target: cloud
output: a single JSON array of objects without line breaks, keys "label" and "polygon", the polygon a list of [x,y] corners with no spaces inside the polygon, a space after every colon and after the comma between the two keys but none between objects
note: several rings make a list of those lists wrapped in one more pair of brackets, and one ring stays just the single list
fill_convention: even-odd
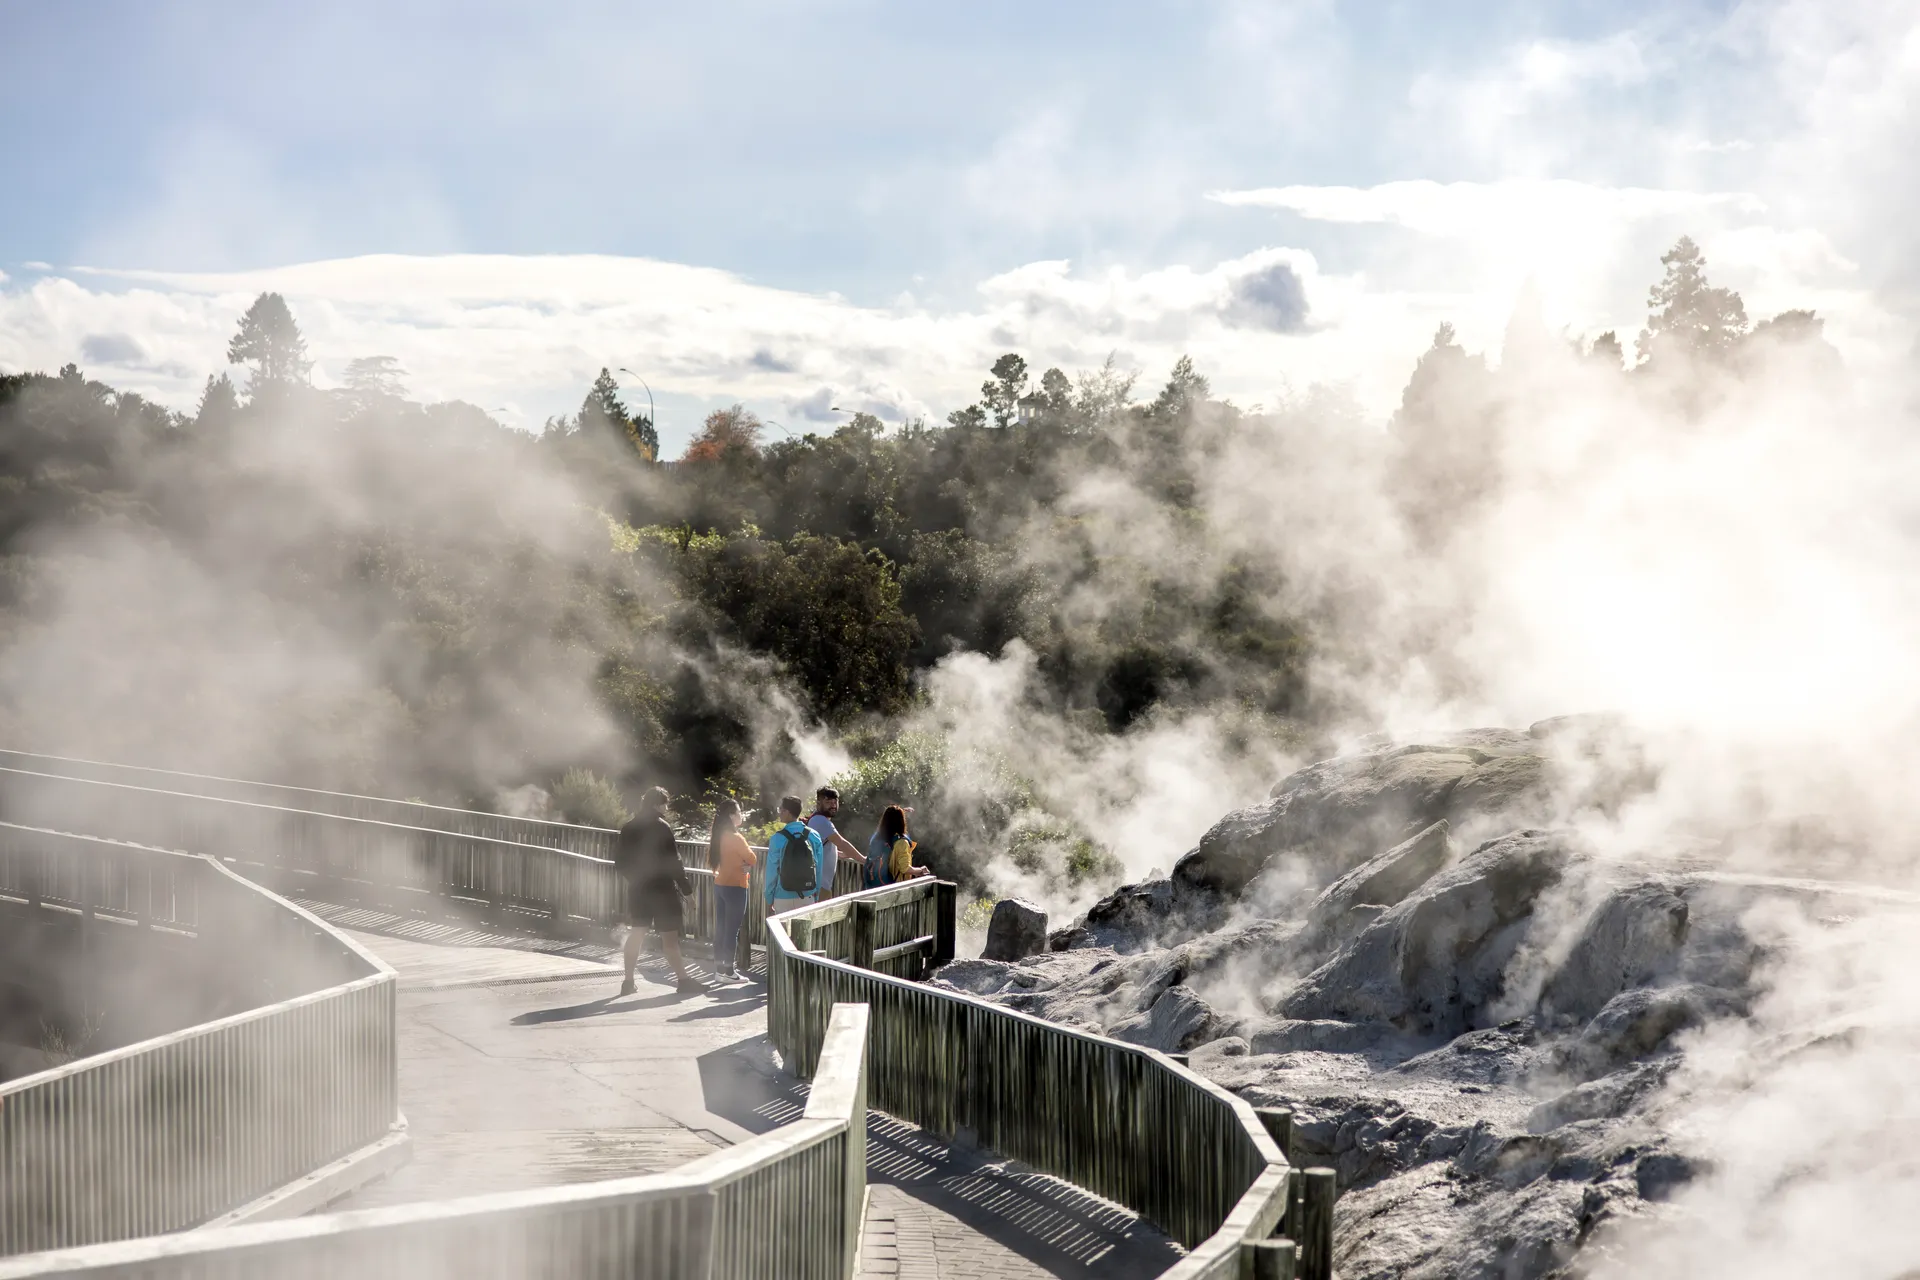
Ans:
[{"label": "cloud", "polygon": [[1211,191],[1206,198],[1228,206],[1283,209],[1314,221],[1354,224],[1395,224],[1433,236],[1478,237],[1515,228],[1556,228],[1559,234],[1578,234],[1584,227],[1726,211],[1757,216],[1766,208],[1756,196],[1744,193],[1699,193],[1679,190],[1603,186],[1569,180],[1510,179],[1492,182],[1441,182],[1421,179],[1383,183],[1372,187],[1331,186],[1294,186]]},{"label": "cloud", "polygon": [[1230,322],[1286,333],[1298,332],[1306,326],[1308,306],[1303,283],[1291,264],[1281,261],[1248,273],[1233,282],[1226,314]]},{"label": "cloud", "polygon": [[120,333],[99,333],[86,335],[81,341],[81,353],[87,361],[94,364],[135,366],[145,361],[145,352],[137,340],[128,334]]},{"label": "cloud", "polygon": [[[1316,382],[1342,388],[1376,417],[1389,413],[1437,323],[1452,321],[1470,347],[1495,348],[1518,289],[1533,279],[1549,330],[1637,332],[1660,253],[1684,230],[1703,243],[1718,281],[1747,291],[1755,314],[1816,305],[1845,355],[1905,356],[1911,339],[1872,294],[1873,281],[1816,228],[1775,224],[1760,198],[1741,192],[1705,192],[1516,178],[1486,183],[1409,180],[1368,187],[1300,185],[1211,192],[1217,205],[1287,210],[1318,224],[1350,228],[1346,272],[1328,272],[1308,250],[1276,244],[1210,263],[1086,266],[1061,257],[1031,261],[981,278],[970,298],[936,304],[909,295],[867,305],[832,294],[774,287],[708,266],[612,255],[367,255],[244,272],[200,273],[82,267],[0,287],[0,369],[53,369],[79,357],[116,367],[116,383],[179,409],[192,408],[207,374],[226,368],[225,348],[238,317],[261,290],[286,294],[307,337],[317,386],[338,386],[349,360],[377,353],[399,359],[420,398],[514,407],[521,427],[574,408],[599,368],[629,367],[652,386],[666,448],[680,447],[709,410],[739,401],[765,415],[828,422],[833,403],[896,422],[919,416],[934,421],[975,399],[985,369],[999,353],[1018,350],[1035,370],[1097,368],[1109,354],[1144,372],[1143,391],[1181,355],[1191,355],[1219,393],[1249,405]],[[1405,231],[1451,241],[1449,252],[1408,251]]]},{"label": "cloud", "polygon": [[759,371],[774,373],[791,373],[797,371],[798,366],[791,361],[777,356],[766,348],[759,348],[748,359],[748,366]]}]

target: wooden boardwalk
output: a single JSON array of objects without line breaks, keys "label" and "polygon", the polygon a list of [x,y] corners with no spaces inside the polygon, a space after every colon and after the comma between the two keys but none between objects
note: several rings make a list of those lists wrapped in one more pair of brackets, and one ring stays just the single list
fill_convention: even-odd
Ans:
[{"label": "wooden boardwalk", "polygon": [[[659,1172],[798,1117],[805,1089],[780,1071],[767,1045],[763,985],[744,981],[683,999],[674,991],[663,961],[643,959],[638,993],[619,998],[617,961],[603,948],[508,937],[314,902],[306,905],[352,933],[400,972],[401,1103],[414,1141],[409,1164],[333,1206],[359,1208]],[[1014,1277],[1142,1277],[1158,1275],[1180,1255],[1163,1237],[1125,1212],[1058,1181],[1004,1167],[982,1153],[953,1149],[910,1126],[875,1113],[868,1127],[872,1200],[861,1274],[942,1280],[1001,1280]]]}]

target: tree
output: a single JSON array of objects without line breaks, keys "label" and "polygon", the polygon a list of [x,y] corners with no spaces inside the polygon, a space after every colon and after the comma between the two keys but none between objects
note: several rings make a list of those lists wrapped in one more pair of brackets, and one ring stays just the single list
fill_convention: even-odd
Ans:
[{"label": "tree", "polygon": [[1707,281],[1704,256],[1691,238],[1683,236],[1661,260],[1666,270],[1664,278],[1649,291],[1649,319],[1635,346],[1643,362],[1670,351],[1690,357],[1722,358],[1738,345],[1749,325],[1740,295],[1730,289],[1713,287]]},{"label": "tree", "polygon": [[1482,356],[1468,354],[1458,342],[1453,324],[1441,323],[1430,347],[1416,364],[1389,428],[1396,445],[1389,474],[1392,490],[1411,531],[1429,548],[1439,546],[1462,520],[1495,492],[1502,478],[1501,449],[1503,426],[1495,384]]},{"label": "tree", "polygon": [[962,431],[971,430],[978,430],[986,426],[986,414],[977,403],[949,413],[947,420],[951,426]]},{"label": "tree", "polygon": [[1132,390],[1138,376],[1138,371],[1121,371],[1116,366],[1114,353],[1110,352],[1098,370],[1084,371],[1079,376],[1075,401],[1076,413],[1090,426],[1108,426],[1132,405]]},{"label": "tree", "polygon": [[1024,394],[1028,379],[1026,362],[1018,354],[1008,353],[998,358],[990,368],[991,378],[982,384],[981,394],[987,408],[993,416],[995,425],[1003,428],[1009,425],[1016,416],[1020,397]]},{"label": "tree", "polygon": [[1071,411],[1073,403],[1073,385],[1061,370],[1056,367],[1049,369],[1042,375],[1039,394],[1044,406],[1044,412],[1056,418],[1063,418]]},{"label": "tree", "polygon": [[917,626],[900,608],[900,588],[894,566],[881,554],[835,538],[801,535],[784,544],[751,536],[694,540],[676,557],[683,581],[712,613],[712,626],[726,628],[750,648],[774,655],[807,692],[815,709],[829,721],[844,722],[863,712],[893,713],[905,706],[913,692],[908,661],[918,640]]},{"label": "tree", "polygon": [[1172,368],[1169,379],[1149,411],[1154,418],[1163,420],[1179,417],[1207,399],[1210,394],[1210,383],[1205,377],[1195,372],[1190,356],[1182,355]]},{"label": "tree", "polygon": [[349,362],[345,369],[343,380],[347,389],[361,396],[403,398],[406,391],[403,380],[407,372],[395,357],[379,355],[357,358]]},{"label": "tree", "polygon": [[237,414],[239,407],[238,396],[229,377],[223,373],[216,377],[209,376],[195,415],[195,422],[202,426],[215,426],[229,421]]},{"label": "tree", "polygon": [[690,443],[683,460],[690,463],[716,463],[731,458],[750,459],[758,455],[763,423],[750,411],[737,403],[727,408],[716,410],[706,416],[701,433]]},{"label": "tree", "polygon": [[280,294],[270,292],[259,295],[240,321],[239,328],[228,347],[229,363],[252,365],[254,370],[249,389],[256,394],[269,387],[282,386],[304,381],[311,366],[304,339],[285,300]]},{"label": "tree", "polygon": [[1824,322],[1812,310],[1796,309],[1780,313],[1755,325],[1742,344],[1741,358],[1750,367],[1777,366],[1785,362],[1802,374],[1823,377],[1838,374],[1842,367],[1840,353],[1824,336]]},{"label": "tree", "polygon": [[607,368],[603,366],[583,402],[579,417],[579,430],[583,433],[597,433],[623,443],[650,462],[658,458],[658,436],[651,419],[631,417],[620,398],[619,387]]}]

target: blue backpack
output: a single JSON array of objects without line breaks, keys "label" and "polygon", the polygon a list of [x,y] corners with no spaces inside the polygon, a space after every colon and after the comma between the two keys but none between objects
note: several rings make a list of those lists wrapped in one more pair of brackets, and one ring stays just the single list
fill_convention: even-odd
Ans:
[{"label": "blue backpack", "polygon": [[878,829],[869,838],[866,849],[867,857],[863,874],[863,887],[868,888],[878,888],[890,882],[890,871],[889,867],[890,851]]},{"label": "blue backpack", "polygon": [[818,889],[816,865],[806,827],[796,822],[789,824],[778,833],[785,841],[781,851],[778,880],[781,889],[791,895],[805,897]]}]

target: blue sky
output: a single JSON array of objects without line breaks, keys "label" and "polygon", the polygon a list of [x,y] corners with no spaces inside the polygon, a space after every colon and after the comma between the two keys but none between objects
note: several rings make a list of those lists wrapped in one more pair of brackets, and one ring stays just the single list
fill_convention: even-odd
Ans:
[{"label": "blue sky", "polygon": [[[574,308],[575,329],[511,380],[415,344],[409,355],[422,392],[509,404],[523,420],[560,407],[584,365],[652,361],[678,413],[736,398],[801,416],[821,389],[903,413],[949,408],[1000,344],[1083,365],[1108,349],[1152,375],[1184,343],[1244,399],[1312,381],[1318,369],[1377,407],[1442,312],[1491,346],[1521,282],[1541,273],[1550,322],[1580,333],[1631,323],[1662,246],[1680,230],[1734,237],[1720,257],[1734,282],[1762,294],[1877,295],[1908,274],[1910,244],[1856,196],[1875,176],[1871,144],[1910,140],[1901,43],[1914,29],[1908,7],[1780,3],[1762,4],[1020,4],[406,5],[8,4],[0,62],[0,273],[0,368],[45,363],[110,321],[141,350],[113,378],[177,401],[202,379],[219,343],[126,294],[224,300],[287,269],[380,254],[440,260],[441,272],[386,309],[363,280],[341,304],[323,272],[308,271],[295,307],[328,342],[317,378],[368,343],[396,345],[378,321],[419,331],[458,324],[423,299],[460,293],[469,319],[503,259],[570,254],[549,288],[508,266],[527,316]],[[646,263],[725,273],[742,346],[818,337],[847,358],[729,391],[729,360],[675,349],[670,312],[600,313],[607,341],[575,306],[591,261],[627,289],[658,286]],[[1294,270],[1313,303],[1311,325],[1250,340],[1213,308],[1206,324],[1145,314],[1183,292],[1229,294],[1249,271]],[[1583,269],[1559,280],[1573,247],[1547,233],[1572,210],[1605,221]],[[1430,183],[1335,212],[1311,190]],[[660,295],[692,309],[721,305],[687,280]],[[1861,330],[1888,331],[1885,298],[1858,313]],[[1132,297],[1118,315],[1085,297],[1088,286]],[[1433,210],[1436,201],[1471,208],[1483,234]],[[79,292],[27,303],[50,280]],[[880,341],[882,373],[853,368]]]}]

